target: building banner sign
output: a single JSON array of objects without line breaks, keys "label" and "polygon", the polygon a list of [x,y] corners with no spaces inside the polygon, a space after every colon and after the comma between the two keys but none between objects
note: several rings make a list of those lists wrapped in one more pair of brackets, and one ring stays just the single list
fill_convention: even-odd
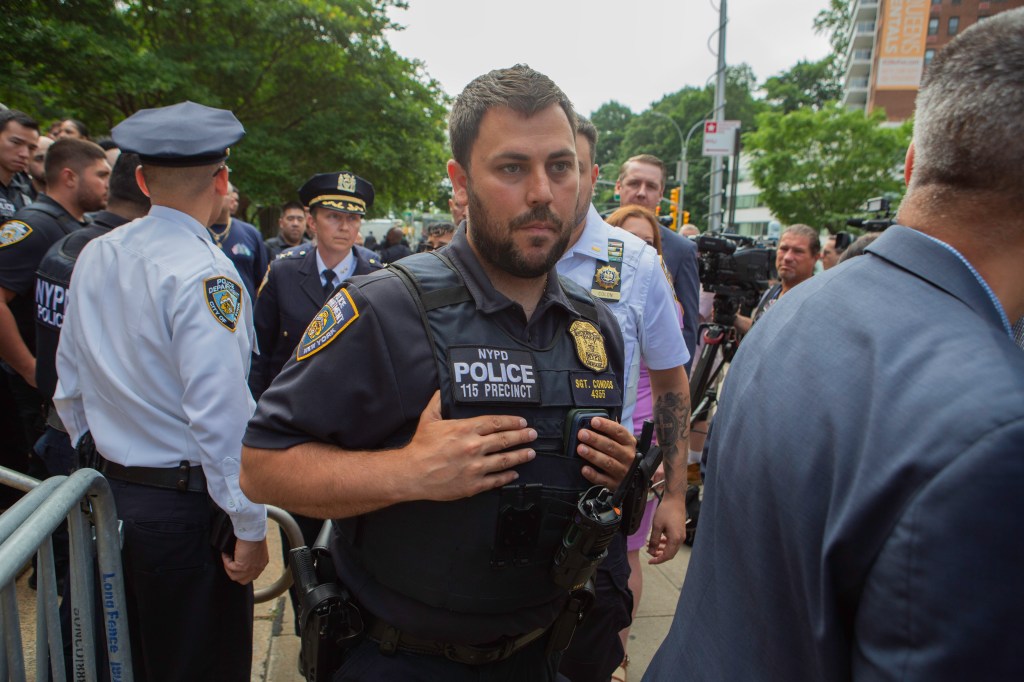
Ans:
[{"label": "building banner sign", "polygon": [[875,90],[896,90],[917,89],[920,84],[923,69],[925,47],[931,0],[888,0],[885,4],[879,43],[879,56],[875,80]]}]

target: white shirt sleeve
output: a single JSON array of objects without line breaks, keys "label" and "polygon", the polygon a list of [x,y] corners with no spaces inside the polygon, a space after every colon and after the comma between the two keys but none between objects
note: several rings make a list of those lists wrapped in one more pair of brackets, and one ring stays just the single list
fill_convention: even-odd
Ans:
[{"label": "white shirt sleeve", "polygon": [[[85,414],[82,392],[79,383],[77,352],[77,346],[74,338],[70,335],[60,334],[55,363],[58,378],[53,399],[54,405],[69,435],[72,446],[76,445],[81,436],[90,429]],[[69,296],[65,309],[65,321],[73,312],[73,297]]]},{"label": "white shirt sleeve", "polygon": [[639,300],[643,302],[640,347],[643,360],[650,369],[659,370],[683,366],[690,358],[683,337],[674,293],[661,265],[656,251],[650,247],[644,247],[637,268],[637,287],[640,293]]},{"label": "white shirt sleeve", "polygon": [[[198,447],[210,494],[216,504],[230,516],[237,538],[244,540],[262,540],[266,533],[266,510],[264,506],[252,503],[240,489],[239,480],[242,437],[255,406],[244,379],[248,370],[251,346],[251,312],[242,310],[233,332],[220,323],[210,312],[200,279],[195,285],[182,287],[178,291],[172,316],[171,358],[178,371],[183,390],[182,407],[188,421],[188,427]],[[244,305],[250,304],[242,289],[240,293]]]}]

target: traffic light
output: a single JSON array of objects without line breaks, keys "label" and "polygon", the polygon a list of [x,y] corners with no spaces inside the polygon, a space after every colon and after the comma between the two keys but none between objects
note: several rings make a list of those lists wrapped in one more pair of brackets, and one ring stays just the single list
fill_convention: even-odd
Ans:
[{"label": "traffic light", "polygon": [[690,224],[690,212],[685,210],[683,212],[683,223],[681,224],[685,225]]},{"label": "traffic light", "polygon": [[680,191],[678,187],[672,189],[670,193],[670,199],[671,203],[670,208],[672,219],[671,229],[675,231],[679,230],[681,226],[678,222],[678,207]]}]

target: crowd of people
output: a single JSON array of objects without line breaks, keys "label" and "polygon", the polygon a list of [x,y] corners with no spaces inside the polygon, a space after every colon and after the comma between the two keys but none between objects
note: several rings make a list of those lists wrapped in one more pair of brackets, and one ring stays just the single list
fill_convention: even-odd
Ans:
[{"label": "crowd of people", "polygon": [[[252,582],[268,564],[266,503],[291,511],[311,546],[328,518],[331,574],[362,625],[319,680],[627,680],[629,629],[642,594],[641,554],[653,565],[675,558],[686,535],[687,485],[704,483],[700,527],[671,629],[644,680],[1018,679],[1024,670],[1013,636],[1024,628],[1023,554],[1013,528],[1022,515],[1024,388],[1021,187],[1024,9],[972,26],[935,57],[922,84],[897,226],[858,239],[791,224],[780,236],[775,258],[778,281],[731,321],[742,337],[705,442],[691,438],[689,371],[711,297],[701,294],[696,244],[657,220],[667,178],[661,159],[638,153],[617,169],[619,208],[604,218],[593,205],[599,132],[549,78],[521,64],[474,79],[453,103],[449,124],[452,221],[429,225],[415,248],[393,227],[376,249],[362,242],[361,226],[377,195],[372,180],[342,169],[313,174],[281,207],[278,234],[268,240],[237,215],[238,191],[230,180],[229,148],[244,143],[244,126],[231,112],[189,102],[139,111],[115,126],[103,147],[74,119],[59,120],[44,137],[32,116],[0,111],[0,413],[5,465],[42,477],[91,465],[108,478],[122,522],[128,629],[136,678],[159,680],[248,680],[252,655]],[[626,483],[648,420],[663,460],[657,497],[631,487],[641,518],[617,521],[594,553],[572,554],[580,517]]]}]

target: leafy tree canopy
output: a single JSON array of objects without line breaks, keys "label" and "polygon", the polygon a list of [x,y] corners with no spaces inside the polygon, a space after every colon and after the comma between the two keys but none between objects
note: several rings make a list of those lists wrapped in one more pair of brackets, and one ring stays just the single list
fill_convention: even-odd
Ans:
[{"label": "leafy tree canopy", "polygon": [[[613,102],[604,105],[593,114],[592,120],[600,132],[597,157],[602,165],[601,179],[614,181],[623,162],[632,156],[645,153],[656,155],[666,163],[669,178],[666,184],[666,198],[670,188],[679,184],[675,174],[682,143],[673,121],[685,137],[693,126],[712,116],[714,102],[714,85],[709,84],[702,88],[686,87],[655,102],[648,111],[635,115],[622,105]],[[741,120],[743,131],[755,128],[757,114],[768,108],[767,104],[755,98],[756,78],[748,64],[728,68],[726,80],[726,101],[725,118]],[[702,133],[699,127],[690,138],[687,150],[689,169],[685,192],[685,209],[691,212],[691,222],[702,224],[706,222],[710,159],[701,155]],[[595,204],[600,211],[617,206],[611,186],[603,186],[595,193]],[[653,112],[670,117],[671,122]]]},{"label": "leafy tree canopy", "polygon": [[784,73],[768,78],[763,86],[766,101],[784,113],[807,107],[814,109],[820,109],[828,103],[839,99],[842,94],[842,87],[833,76],[832,56],[814,62],[801,61]]},{"label": "leafy tree canopy", "polygon": [[433,196],[444,167],[446,99],[438,84],[424,75],[420,64],[395,54],[382,34],[391,24],[385,13],[402,2],[394,0],[28,0],[15,12],[0,13],[0,33],[10,38],[0,45],[0,58],[6,65],[0,77],[0,99],[10,106],[22,109],[45,121],[67,116],[83,119],[93,131],[104,132],[138,109],[166,105],[187,99],[232,110],[246,127],[247,136],[232,152],[231,165],[241,190],[256,202],[275,203],[295,197],[297,187],[315,172],[348,169],[372,181],[377,191],[376,214]]},{"label": "leafy tree canopy", "polygon": [[744,136],[745,147],[751,155],[750,170],[767,206],[784,224],[803,223],[816,227],[825,227],[834,232],[843,228],[846,218],[859,212],[859,208],[868,198],[884,194],[898,198],[902,196],[903,181],[898,172],[909,141],[911,126],[909,121],[897,128],[883,127],[885,116],[882,110],[868,116],[859,111],[848,111],[835,104],[817,110],[806,108],[787,113],[772,111],[762,113],[758,118],[757,130]]}]

